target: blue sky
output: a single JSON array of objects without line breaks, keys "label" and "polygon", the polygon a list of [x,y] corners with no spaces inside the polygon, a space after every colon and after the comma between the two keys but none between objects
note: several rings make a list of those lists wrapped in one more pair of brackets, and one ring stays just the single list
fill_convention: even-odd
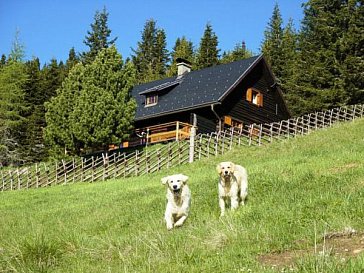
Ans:
[{"label": "blue sky", "polygon": [[39,57],[42,64],[47,63],[53,58],[65,61],[71,48],[75,48],[76,52],[86,51],[88,48],[83,42],[88,30],[91,30],[90,24],[94,22],[95,12],[105,6],[109,14],[108,25],[112,32],[111,38],[118,37],[116,45],[124,59],[132,54],[131,48],[137,48],[137,42],[141,40],[141,32],[146,21],[152,18],[157,21],[157,26],[165,30],[167,37],[167,47],[170,51],[177,38],[184,36],[193,42],[194,46],[198,47],[206,25],[209,22],[218,37],[221,53],[225,50],[233,49],[236,44],[244,40],[248,49],[258,54],[264,36],[264,32],[271,17],[274,5],[278,3],[282,15],[284,26],[292,17],[296,29],[299,29],[303,14],[302,4],[305,0],[183,0],[157,0],[151,1],[133,0],[128,1],[120,0],[0,0],[0,54],[8,55],[18,29],[20,41],[25,47],[26,58]]}]

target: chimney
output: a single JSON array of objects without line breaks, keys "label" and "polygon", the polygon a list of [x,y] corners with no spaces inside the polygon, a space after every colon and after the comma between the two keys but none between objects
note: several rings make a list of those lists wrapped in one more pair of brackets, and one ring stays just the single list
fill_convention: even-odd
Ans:
[{"label": "chimney", "polygon": [[178,76],[181,76],[191,71],[191,62],[188,61],[182,58],[177,58],[176,60],[178,72]]}]

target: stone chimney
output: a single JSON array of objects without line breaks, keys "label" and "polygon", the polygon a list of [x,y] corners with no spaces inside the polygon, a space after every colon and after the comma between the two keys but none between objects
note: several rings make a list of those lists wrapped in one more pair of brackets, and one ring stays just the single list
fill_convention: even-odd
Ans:
[{"label": "stone chimney", "polygon": [[178,72],[178,76],[181,76],[191,71],[191,62],[190,62],[186,60],[181,58],[177,58],[176,60]]}]

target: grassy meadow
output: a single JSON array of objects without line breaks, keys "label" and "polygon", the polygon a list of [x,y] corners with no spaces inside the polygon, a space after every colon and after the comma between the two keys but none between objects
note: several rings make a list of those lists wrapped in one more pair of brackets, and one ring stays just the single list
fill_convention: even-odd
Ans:
[{"label": "grassy meadow", "polygon": [[[79,183],[47,188],[0,193],[0,272],[211,272],[364,272],[364,118],[317,131],[305,136],[278,141],[263,147],[245,147],[237,148],[226,154],[141,177],[115,180],[90,184]],[[220,219],[217,197],[217,174],[214,168],[218,162],[228,160],[245,165],[249,175],[249,193],[247,205]],[[183,227],[168,232],[163,219],[166,202],[165,197],[166,190],[160,183],[160,178],[175,173],[184,173],[190,177],[189,184],[192,194],[191,213]],[[341,238],[349,245],[341,252],[330,246],[330,240]]]}]

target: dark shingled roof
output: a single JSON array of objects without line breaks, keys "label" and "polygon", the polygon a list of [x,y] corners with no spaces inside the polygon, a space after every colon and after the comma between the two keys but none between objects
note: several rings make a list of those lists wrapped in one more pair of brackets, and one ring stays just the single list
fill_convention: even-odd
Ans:
[{"label": "dark shingled roof", "polygon": [[[187,73],[181,77],[175,77],[159,80],[136,86],[132,89],[132,96],[137,100],[136,120],[141,120],[166,114],[184,111],[188,109],[198,108],[207,105],[219,102],[231,91],[262,58],[262,55],[261,55],[237,61],[227,64],[219,65]],[[145,107],[145,96],[153,93],[158,94],[158,102],[156,105]]]}]

